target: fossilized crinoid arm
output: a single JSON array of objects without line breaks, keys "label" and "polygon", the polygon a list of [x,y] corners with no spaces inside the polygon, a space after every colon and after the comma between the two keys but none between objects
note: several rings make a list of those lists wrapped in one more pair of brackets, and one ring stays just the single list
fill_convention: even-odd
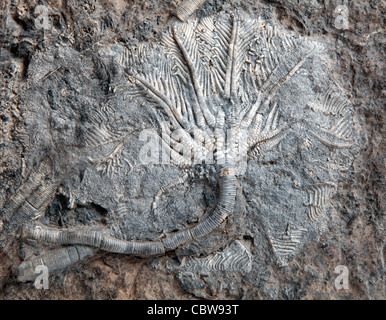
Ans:
[{"label": "fossilized crinoid arm", "polygon": [[309,199],[307,203],[305,204],[307,207],[306,211],[309,219],[314,221],[323,213],[331,198],[333,197],[337,190],[337,186],[333,183],[325,183],[308,186],[306,189]]},{"label": "fossilized crinoid arm", "polygon": [[205,257],[200,258],[194,257],[184,257],[181,262],[181,265],[177,268],[181,272],[185,271],[199,273],[201,274],[210,272],[223,271],[230,272],[235,271],[250,272],[252,267],[252,257],[249,249],[243,243],[238,240],[236,240],[226,247],[220,252],[213,253]]},{"label": "fossilized crinoid arm", "polygon": [[5,204],[3,210],[3,227],[0,236],[0,247],[5,248],[10,238],[14,238],[14,234],[21,225],[37,219],[43,214],[47,206],[54,197],[58,184],[52,175],[50,161],[47,160],[42,163],[38,169],[31,172],[16,194],[11,197]]},{"label": "fossilized crinoid arm", "polygon": [[295,254],[299,249],[302,243],[303,234],[307,229],[300,228],[292,230],[289,229],[288,225],[285,233],[278,236],[271,236],[269,239],[274,251],[278,258],[279,262],[282,267],[286,266],[288,258]]},{"label": "fossilized crinoid arm", "polygon": [[318,101],[311,104],[310,108],[321,112],[324,114],[333,116],[334,123],[328,127],[319,124],[304,122],[307,131],[315,138],[321,142],[321,143],[330,148],[347,148],[353,146],[354,140],[352,125],[352,118],[351,111],[346,100],[345,101],[343,93],[335,89],[331,89],[322,95],[318,95]]},{"label": "fossilized crinoid arm", "polygon": [[309,126],[308,132],[322,143],[328,147],[335,148],[345,148],[353,146],[352,134],[352,130],[351,126],[349,122],[349,118],[347,115],[346,117],[338,118],[336,122],[332,127],[328,129],[318,126],[312,128]]}]

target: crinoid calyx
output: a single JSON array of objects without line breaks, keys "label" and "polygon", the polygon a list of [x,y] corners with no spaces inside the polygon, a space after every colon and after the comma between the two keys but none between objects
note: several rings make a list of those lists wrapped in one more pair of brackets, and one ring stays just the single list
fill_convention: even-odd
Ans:
[{"label": "crinoid calyx", "polygon": [[[57,249],[25,261],[19,268],[21,281],[34,278],[34,268],[43,261],[53,271],[93,254],[95,248],[110,252],[148,256],[161,255],[191,241],[206,237],[222,224],[233,212],[236,199],[237,181],[245,185],[246,194],[250,194],[252,186],[258,188],[260,200],[253,205],[254,199],[249,200],[252,218],[259,217],[267,222],[268,235],[276,254],[285,258],[295,252],[307,230],[318,230],[311,224],[322,212],[335,191],[335,183],[342,171],[339,167],[340,159],[350,158],[347,149],[353,144],[352,129],[352,115],[341,89],[330,78],[322,46],[316,42],[290,34],[260,19],[253,19],[244,14],[220,15],[174,23],[167,31],[159,43],[129,47],[114,44],[100,48],[100,64],[115,65],[115,84],[110,84],[115,96],[124,96],[130,99],[124,103],[136,106],[135,112],[152,124],[156,142],[151,149],[136,156],[144,167],[148,162],[158,165],[173,165],[190,174],[198,167],[211,167],[218,184],[218,193],[215,205],[194,224],[186,224],[183,229],[170,228],[153,239],[127,239],[127,235],[119,236],[122,226],[131,222],[122,217],[108,232],[95,228],[54,228],[41,224],[32,224],[33,207],[32,196],[26,195],[18,205],[9,204],[7,211],[13,210],[14,223],[27,222],[23,229],[22,238],[68,247]],[[105,123],[119,118],[120,113],[137,121],[138,128],[146,129],[134,114],[129,114],[120,107],[96,108],[94,119],[99,119],[94,128],[85,132],[86,147],[112,143],[111,153],[102,157],[88,157],[88,165],[95,167],[116,189],[106,190],[104,195],[130,204],[129,197],[119,186],[133,168],[125,172],[119,171],[127,144],[122,131],[116,125],[113,133]],[[44,194],[38,180],[30,191],[40,191],[39,203],[51,198],[52,190]],[[22,201],[32,207],[29,222],[28,213],[17,209]],[[294,200],[296,193],[305,196],[300,205]],[[276,181],[280,178],[284,178],[282,186]],[[117,214],[118,210],[111,210],[111,215]],[[273,197],[272,190],[276,189],[278,193]],[[154,151],[149,162],[149,151]],[[331,159],[339,159],[332,165]],[[280,233],[288,235],[284,240]],[[132,209],[126,205],[127,212]]]}]

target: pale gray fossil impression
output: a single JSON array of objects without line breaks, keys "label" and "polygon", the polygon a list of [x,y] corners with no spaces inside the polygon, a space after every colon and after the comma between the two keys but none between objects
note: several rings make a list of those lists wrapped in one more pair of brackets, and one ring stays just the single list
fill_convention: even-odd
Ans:
[{"label": "pale gray fossil impression", "polygon": [[[110,252],[143,256],[157,256],[176,249],[182,244],[207,236],[232,214],[235,203],[237,178],[242,176],[248,161],[278,147],[285,138],[299,132],[309,141],[332,150],[348,148],[353,143],[352,132],[352,116],[343,94],[326,76],[318,88],[323,92],[315,100],[313,88],[307,88],[302,92],[310,92],[313,105],[299,105],[297,109],[287,107],[277,96],[281,88],[299,74],[313,68],[323,60],[323,47],[316,42],[292,35],[260,19],[252,19],[243,14],[230,15],[224,14],[204,18],[200,21],[193,19],[182,22],[177,22],[166,31],[160,44],[145,45],[140,51],[118,45],[102,49],[110,51],[126,80],[122,90],[133,99],[146,99],[152,106],[152,116],[155,120],[163,149],[169,154],[171,163],[188,171],[198,163],[192,163],[192,158],[204,159],[216,169],[219,193],[216,205],[194,225],[176,232],[167,233],[152,241],[139,241],[120,239],[98,228],[76,229],[54,228],[33,222],[41,217],[54,197],[60,181],[51,175],[49,159],[42,163],[39,169],[32,173],[16,194],[7,201],[3,209],[3,226],[0,240],[3,247],[22,225],[21,238],[59,246],[44,254],[27,259],[18,268],[20,281],[27,281],[35,279],[35,267],[43,263],[52,271],[61,269],[96,253],[98,249]],[[304,188],[308,192],[309,200],[306,204],[310,219],[316,219],[336,190],[334,182],[327,181]],[[304,230],[289,233],[288,239],[277,237],[270,240],[277,254],[292,253]],[[103,158],[91,159],[103,172],[113,174],[113,169],[118,166],[122,144],[117,143],[112,153]],[[87,141],[96,145],[101,141],[114,141],[114,135],[100,123],[90,134]],[[289,99],[296,99],[297,88],[311,86],[316,77],[309,82],[300,83],[299,87],[289,87]],[[308,112],[319,112],[320,116],[312,118]],[[321,64],[318,73],[324,71]],[[181,149],[190,151],[184,154]]]}]

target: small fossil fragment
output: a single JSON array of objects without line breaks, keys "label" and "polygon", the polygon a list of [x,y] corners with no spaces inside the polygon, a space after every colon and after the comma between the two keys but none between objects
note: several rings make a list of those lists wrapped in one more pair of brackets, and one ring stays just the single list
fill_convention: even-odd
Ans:
[{"label": "small fossil fragment", "polygon": [[288,258],[295,254],[299,249],[302,243],[302,239],[304,234],[307,230],[303,228],[295,229],[291,229],[289,224],[285,233],[277,237],[271,236],[270,241],[274,250],[275,254],[276,254],[282,267],[286,266]]},{"label": "small fossil fragment", "polygon": [[307,207],[307,214],[310,220],[316,220],[318,216],[322,214],[329,201],[332,196],[336,193],[337,187],[334,183],[326,183],[324,184],[313,185],[306,188],[309,197],[309,201],[305,204]]},{"label": "small fossil fragment", "polygon": [[192,257],[184,257],[178,269],[181,271],[185,270],[189,272],[203,273],[219,271],[237,271],[250,272],[252,267],[252,258],[248,248],[244,244],[237,240],[233,242],[222,251],[220,252],[213,253],[205,257],[200,258]]},{"label": "small fossil fragment", "polygon": [[185,21],[192,13],[203,4],[206,0],[183,0],[181,4],[177,7],[176,14],[176,15],[181,21]]},{"label": "small fossil fragment", "polygon": [[87,258],[92,256],[96,253],[96,249],[94,248],[83,246],[70,246],[72,247],[57,248],[59,249],[52,250],[42,255],[33,257],[22,262],[18,267],[18,276],[17,280],[21,282],[32,281],[39,275],[35,272],[37,266],[43,265],[48,268],[48,273],[51,274],[56,271],[61,270]]}]

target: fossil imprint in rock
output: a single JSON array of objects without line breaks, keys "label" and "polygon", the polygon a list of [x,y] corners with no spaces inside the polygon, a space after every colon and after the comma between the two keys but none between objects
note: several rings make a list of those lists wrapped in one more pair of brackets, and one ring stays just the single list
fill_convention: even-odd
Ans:
[{"label": "fossil imprint in rock", "polygon": [[[197,224],[187,224],[182,228],[163,228],[164,232],[150,240],[132,240],[116,231],[126,224],[130,224],[130,198],[121,190],[106,190],[105,194],[122,194],[114,198],[118,206],[110,211],[114,218],[111,226],[103,227],[98,226],[63,228],[42,224],[45,210],[54,197],[61,180],[52,174],[51,160],[44,160],[38,169],[33,171],[17,193],[7,201],[3,209],[2,246],[20,229],[22,240],[59,246],[41,255],[28,257],[19,267],[19,281],[34,280],[36,266],[43,263],[53,272],[95,254],[97,250],[142,256],[158,256],[192,241],[204,238],[215,230],[233,213],[238,185],[242,187],[244,174],[249,180],[262,178],[260,190],[270,186],[272,173],[251,173],[247,166],[254,162],[258,165],[261,158],[268,154],[273,155],[263,164],[280,162],[293,186],[284,185],[293,194],[298,193],[304,196],[302,207],[294,218],[288,218],[288,212],[276,212],[271,227],[282,221],[296,225],[294,231],[283,238],[278,233],[284,233],[284,229],[273,230],[270,242],[276,255],[285,257],[293,253],[301,241],[302,236],[322,214],[337,189],[337,176],[345,170],[340,163],[350,160],[349,148],[354,144],[352,114],[348,102],[339,86],[330,78],[323,48],[319,43],[286,32],[260,19],[253,19],[244,14],[235,13],[177,22],[168,29],[159,43],[127,48],[118,44],[102,47],[99,52],[101,62],[113,61],[117,71],[113,95],[129,97],[128,103],[141,105],[135,110],[153,123],[161,153],[159,166],[172,165],[183,173],[173,181],[160,187],[147,210],[154,210],[163,192],[167,192],[190,179],[199,167],[217,179],[218,191],[216,204],[200,215]],[[89,153],[84,162],[106,181],[111,180],[113,184],[106,183],[105,188],[116,187],[136,169],[135,161],[127,158],[127,141],[133,139],[134,125],[130,130],[109,124],[120,109],[109,106],[97,107],[94,116],[88,119],[93,125],[84,130],[84,149],[89,150],[106,145],[112,146],[102,154]],[[267,206],[263,203],[261,212],[272,210]],[[298,165],[295,159],[302,159],[305,165]],[[147,129],[138,120],[138,128]],[[297,167],[301,167],[301,173],[294,172]]]}]

